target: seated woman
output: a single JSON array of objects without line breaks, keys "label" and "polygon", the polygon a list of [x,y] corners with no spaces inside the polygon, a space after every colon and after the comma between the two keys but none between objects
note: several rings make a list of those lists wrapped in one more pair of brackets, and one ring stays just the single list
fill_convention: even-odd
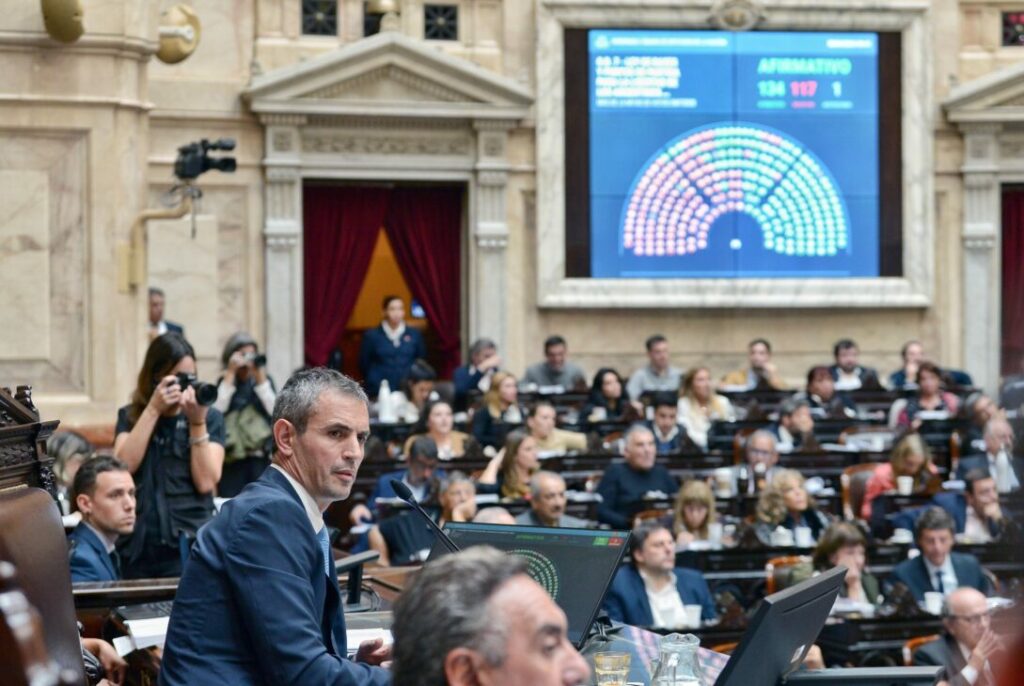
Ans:
[{"label": "seated woman", "polygon": [[701,480],[692,480],[684,483],[677,494],[674,507],[673,530],[677,546],[685,546],[695,541],[709,541],[709,526],[716,521],[717,517],[713,493],[707,483]]},{"label": "seated woman", "polygon": [[425,435],[433,439],[438,449],[438,460],[450,460],[465,457],[476,458],[480,453],[480,447],[473,437],[463,432],[454,430],[453,410],[450,404],[443,400],[435,400],[427,403],[409,438],[405,442],[403,454],[408,455],[413,441],[419,436]]},{"label": "seated woman", "polygon": [[509,433],[503,449],[493,458],[477,481],[477,493],[498,493],[503,499],[524,499],[530,494],[530,479],[539,468],[536,440],[524,431],[518,430]]},{"label": "seated woman", "polygon": [[622,378],[617,371],[611,368],[601,368],[595,374],[586,404],[580,416],[589,422],[614,421],[629,423],[641,419],[641,406],[631,401]]},{"label": "seated woman", "polygon": [[195,351],[181,334],[171,332],[157,337],[149,345],[130,404],[119,409],[115,431],[114,456],[126,464],[136,483],[137,517],[134,532],[119,546],[125,578],[179,577],[182,569],[180,537],[192,537],[214,515],[213,494],[221,477],[224,458],[225,429],[223,417],[217,409],[199,404],[193,382],[183,389],[179,375],[195,376],[196,370]]},{"label": "seated woman", "polygon": [[483,405],[477,409],[473,416],[472,425],[472,434],[482,446],[498,449],[504,441],[506,435],[511,428],[522,424],[526,413],[518,401],[518,388],[515,376],[507,372],[498,372],[494,374],[490,388],[484,396]]},{"label": "seated woman", "polygon": [[[369,547],[380,552],[379,563],[384,566],[416,564],[425,560],[436,539],[431,530],[427,528],[418,513],[407,511],[383,520],[369,531]],[[440,485],[438,502],[441,510],[433,517],[439,526],[452,521],[460,522],[471,521],[476,512],[474,483],[460,472],[453,472]]]},{"label": "seated woman", "polygon": [[736,417],[735,411],[730,402],[725,396],[715,393],[712,386],[710,370],[706,367],[700,366],[692,369],[684,376],[680,391],[680,397],[678,403],[678,420],[685,428],[690,439],[702,449],[707,450],[707,435],[713,421],[734,421]]},{"label": "seated woman", "polygon": [[840,596],[857,602],[879,605],[883,601],[878,580],[865,570],[866,564],[866,539],[860,529],[852,522],[835,522],[829,526],[821,536],[812,555],[814,571],[824,571],[842,564],[848,569],[844,585],[840,591]]},{"label": "seated woman", "polygon": [[813,499],[807,492],[804,485],[805,479],[799,471],[791,469],[775,469],[767,487],[762,493],[757,504],[755,517],[758,536],[763,542],[770,541],[771,533],[779,525],[796,533],[797,527],[806,527],[810,529],[812,541],[817,541],[829,524],[829,518],[817,508]]},{"label": "seated woman", "polygon": [[920,364],[917,373],[916,381],[918,388],[917,395],[910,398],[905,407],[900,413],[896,423],[900,426],[917,428],[921,425],[922,421],[918,415],[922,412],[932,412],[941,413],[949,417],[953,417],[958,413],[960,406],[959,397],[943,389],[942,372],[934,363],[926,361]]},{"label": "seated woman", "polygon": [[893,450],[889,462],[878,465],[865,487],[865,493],[860,514],[861,518],[867,520],[871,519],[873,501],[879,496],[896,490],[898,477],[903,476],[914,477],[913,492],[918,493],[925,491],[937,470],[932,461],[929,448],[919,434],[911,434],[904,437]]},{"label": "seated woman", "polygon": [[403,388],[393,396],[392,400],[396,417],[399,421],[411,424],[416,423],[427,402],[437,397],[434,388],[436,380],[436,372],[425,360],[417,360],[412,366],[403,382]]},{"label": "seated woman", "polygon": [[799,398],[806,400],[810,408],[812,416],[817,419],[843,418],[853,418],[857,416],[857,408],[851,397],[845,392],[836,392],[835,385],[830,368],[826,366],[815,366],[810,369],[807,376],[807,383],[805,391],[797,394]]}]

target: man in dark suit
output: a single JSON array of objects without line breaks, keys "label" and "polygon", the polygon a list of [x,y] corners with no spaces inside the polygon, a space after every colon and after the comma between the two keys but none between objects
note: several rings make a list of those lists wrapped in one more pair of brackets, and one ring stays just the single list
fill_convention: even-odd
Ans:
[{"label": "man in dark suit", "polygon": [[666,628],[681,628],[685,626],[684,605],[700,605],[702,620],[710,620],[716,617],[715,605],[706,582],[698,571],[675,567],[675,540],[670,530],[662,524],[652,522],[642,524],[634,530],[631,542],[632,563],[619,569],[605,598],[604,607],[613,620],[636,626]]},{"label": "man in dark suit", "polygon": [[911,658],[914,666],[941,666],[945,669],[941,678],[951,686],[996,686],[998,666],[995,671],[990,660],[1002,647],[1002,640],[992,631],[986,597],[975,589],[961,588],[950,594],[943,606],[943,624],[945,631],[941,637],[920,647]]},{"label": "man in dark suit", "polygon": [[121,536],[133,533],[136,517],[135,483],[125,464],[112,457],[101,456],[88,459],[76,473],[72,489],[75,507],[81,514],[82,520],[69,536],[71,577],[73,582],[117,580],[121,578],[120,561],[115,550],[116,541]]},{"label": "man in dark suit", "polygon": [[933,591],[948,594],[957,588],[972,587],[985,594],[991,593],[991,586],[978,561],[973,555],[952,552],[955,530],[955,525],[951,516],[940,507],[930,507],[917,520],[915,527],[917,545],[921,552],[917,557],[903,561],[892,570],[891,579],[893,583],[900,582],[909,588],[916,600],[922,601],[925,593]]},{"label": "man in dark suit", "polygon": [[673,496],[678,489],[678,484],[665,467],[656,463],[656,451],[654,434],[643,424],[635,424],[627,430],[624,439],[625,445],[624,452],[625,462],[612,464],[605,471],[596,489],[603,499],[598,507],[598,521],[618,529],[631,529],[633,515],[644,509],[645,495],[659,493],[666,498]]},{"label": "man in dark suit", "polygon": [[965,474],[965,490],[963,494],[947,492],[937,494],[934,498],[934,502],[948,512],[955,522],[956,533],[976,542],[988,542],[998,539],[1014,525],[1004,514],[1001,508],[994,478],[986,470],[975,469]]},{"label": "man in dark suit", "polygon": [[152,340],[166,333],[172,332],[180,334],[184,337],[184,331],[181,325],[164,319],[165,299],[164,291],[155,287],[151,287],[148,292],[149,304],[149,339]]},{"label": "man in dark suit", "polygon": [[957,467],[957,479],[964,479],[968,472],[975,469],[981,469],[990,473],[996,480],[998,493],[1007,493],[1020,489],[1022,469],[1022,462],[1013,456],[1014,432],[1008,421],[1001,417],[994,417],[987,422],[984,429],[983,438],[985,446],[985,454],[978,454],[962,458]]},{"label": "man in dark suit", "polygon": [[276,401],[273,426],[276,449],[272,466],[221,509],[220,514],[200,530],[179,585],[167,633],[159,684],[166,686],[206,683],[287,685],[382,686],[390,683],[389,672],[376,666],[390,656],[379,640],[361,644],[354,661],[348,660],[344,617],[333,557],[322,513],[333,502],[349,497],[369,433],[368,399],[357,383],[333,370],[316,368],[296,372],[283,388]]},{"label": "man in dark suit", "polygon": [[408,468],[386,473],[379,477],[371,494],[367,505],[359,504],[353,507],[349,515],[353,525],[362,522],[374,521],[377,499],[397,498],[391,480],[403,481],[409,488],[417,502],[422,503],[432,500],[436,495],[438,481],[445,478],[445,471],[437,469],[439,461],[436,443],[427,436],[419,436],[413,440],[407,458]]},{"label": "man in dark suit", "polygon": [[833,351],[835,363],[830,368],[835,384],[835,391],[851,391],[861,389],[882,389],[875,369],[868,367],[864,367],[859,364],[859,347],[852,339],[842,339],[835,344]]}]

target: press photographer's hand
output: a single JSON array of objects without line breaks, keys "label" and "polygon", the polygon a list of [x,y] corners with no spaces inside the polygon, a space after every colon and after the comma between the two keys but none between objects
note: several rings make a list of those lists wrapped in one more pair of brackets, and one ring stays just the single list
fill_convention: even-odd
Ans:
[{"label": "press photographer's hand", "polygon": [[205,423],[208,410],[208,407],[200,404],[197,401],[194,387],[191,386],[181,393],[181,407],[190,424],[195,425]]},{"label": "press photographer's hand", "polygon": [[174,375],[169,375],[162,378],[156,388],[155,388],[148,404],[158,414],[162,415],[168,410],[176,406],[181,400],[182,396],[182,392],[177,379]]}]

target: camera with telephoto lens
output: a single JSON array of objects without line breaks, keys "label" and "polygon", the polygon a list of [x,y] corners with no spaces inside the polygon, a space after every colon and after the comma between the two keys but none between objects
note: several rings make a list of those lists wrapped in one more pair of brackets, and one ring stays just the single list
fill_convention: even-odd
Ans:
[{"label": "camera with telephoto lens", "polygon": [[177,382],[183,392],[191,386],[195,389],[195,394],[197,402],[201,405],[206,406],[212,405],[217,400],[218,391],[216,386],[205,382],[199,381],[196,375],[183,372],[176,374]]},{"label": "camera with telephoto lens", "polygon": [[189,181],[212,169],[224,172],[234,172],[236,168],[236,159],[230,156],[210,157],[209,152],[218,150],[227,151],[235,150],[235,139],[224,138],[213,141],[205,139],[178,148],[178,156],[174,165],[174,175],[184,181]]},{"label": "camera with telephoto lens", "polygon": [[244,357],[245,362],[252,363],[254,367],[259,368],[265,367],[267,362],[266,354],[250,352],[245,354]]}]

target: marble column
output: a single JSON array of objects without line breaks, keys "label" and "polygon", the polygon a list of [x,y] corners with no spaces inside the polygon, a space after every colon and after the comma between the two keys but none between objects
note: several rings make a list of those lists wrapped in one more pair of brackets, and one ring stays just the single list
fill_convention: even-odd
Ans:
[{"label": "marble column", "polygon": [[965,131],[964,196],[963,231],[963,317],[964,356],[965,366],[972,371],[976,385],[991,393],[998,392],[1000,359],[1001,305],[999,242],[1001,200],[998,173],[998,154],[997,139],[1000,129],[999,125],[979,125]]},{"label": "marble column", "polygon": [[469,297],[471,305],[469,332],[471,340],[483,336],[493,339],[501,350],[505,350],[507,322],[507,252],[509,231],[507,222],[506,203],[509,164],[506,156],[508,131],[515,125],[513,121],[478,120],[473,123],[477,136],[477,158],[471,192],[471,233],[474,243],[475,258],[472,262]]},{"label": "marble column", "polygon": [[305,117],[290,115],[266,115],[261,119],[266,127],[265,190],[265,221],[266,331],[265,338],[269,372],[281,385],[291,372],[304,364],[304,351],[302,213],[302,181],[299,151],[299,127],[305,123]]}]

